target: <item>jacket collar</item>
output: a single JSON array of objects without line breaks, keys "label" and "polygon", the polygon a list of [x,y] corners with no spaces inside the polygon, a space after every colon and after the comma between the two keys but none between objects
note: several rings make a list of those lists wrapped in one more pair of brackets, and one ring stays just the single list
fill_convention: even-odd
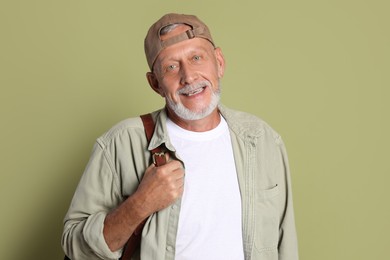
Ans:
[{"label": "jacket collar", "polygon": [[219,105],[219,110],[221,114],[225,119],[229,125],[229,129],[233,132],[240,138],[246,140],[251,140],[256,139],[260,137],[264,134],[264,124],[260,123],[263,122],[253,115],[246,113],[234,110],[228,108],[223,105]]},{"label": "jacket collar", "polygon": [[[256,139],[262,136],[264,132],[264,125],[259,123],[259,119],[252,115],[230,109],[221,104],[218,107],[221,114],[227,122],[230,130],[235,133],[235,135],[244,140],[251,140]],[[164,144],[168,150],[175,151],[175,149],[171,143],[168,134],[166,123],[168,116],[165,108],[159,110],[152,113],[153,118],[155,122],[155,130],[152,138],[149,145],[148,149],[151,150],[163,144]]]}]

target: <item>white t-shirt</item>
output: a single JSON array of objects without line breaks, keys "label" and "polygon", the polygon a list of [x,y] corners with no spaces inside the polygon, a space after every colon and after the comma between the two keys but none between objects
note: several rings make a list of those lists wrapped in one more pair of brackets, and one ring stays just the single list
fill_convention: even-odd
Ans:
[{"label": "white t-shirt", "polygon": [[179,127],[171,121],[167,121],[168,132],[172,143],[176,149],[178,156],[185,162],[185,180],[184,193],[182,199],[176,246],[175,260],[244,260],[242,233],[241,210],[241,199],[230,137],[229,130],[226,122],[221,116],[221,122],[216,128],[206,132],[192,132]]}]

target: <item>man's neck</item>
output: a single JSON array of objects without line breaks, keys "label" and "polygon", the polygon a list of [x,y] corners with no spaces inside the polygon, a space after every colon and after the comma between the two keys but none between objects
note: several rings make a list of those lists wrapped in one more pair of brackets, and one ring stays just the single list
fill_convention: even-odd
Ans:
[{"label": "man's neck", "polygon": [[169,109],[167,109],[168,117],[176,124],[182,128],[187,130],[190,131],[199,132],[203,132],[211,130],[218,126],[220,122],[220,115],[217,107],[212,113],[204,118],[197,120],[186,120],[179,117]]}]

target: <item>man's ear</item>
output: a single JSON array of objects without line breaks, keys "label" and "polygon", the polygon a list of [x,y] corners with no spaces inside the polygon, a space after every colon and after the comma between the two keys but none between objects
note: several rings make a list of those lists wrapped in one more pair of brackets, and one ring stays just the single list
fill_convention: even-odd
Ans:
[{"label": "man's ear", "polygon": [[160,95],[160,96],[165,97],[165,95],[161,88],[159,87],[159,83],[157,79],[155,74],[152,72],[147,72],[146,75],[148,82],[150,86],[154,91]]},{"label": "man's ear", "polygon": [[223,77],[225,68],[225,61],[224,56],[222,52],[221,48],[217,47],[216,49],[215,47],[215,53],[217,62],[218,70],[218,77],[221,78]]}]

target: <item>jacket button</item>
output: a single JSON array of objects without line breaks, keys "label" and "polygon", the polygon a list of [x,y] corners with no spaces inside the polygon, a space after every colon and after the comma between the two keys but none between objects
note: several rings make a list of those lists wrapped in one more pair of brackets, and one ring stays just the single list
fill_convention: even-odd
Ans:
[{"label": "jacket button", "polygon": [[167,251],[171,252],[175,251],[174,250],[173,246],[168,246],[166,247]]}]

